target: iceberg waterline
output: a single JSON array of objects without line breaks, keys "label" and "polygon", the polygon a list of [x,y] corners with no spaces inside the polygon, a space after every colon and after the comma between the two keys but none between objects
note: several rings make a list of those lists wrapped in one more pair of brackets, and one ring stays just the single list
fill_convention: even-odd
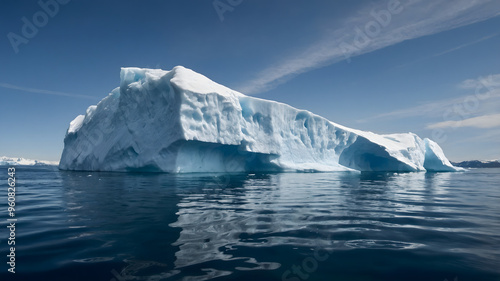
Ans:
[{"label": "iceberg waterline", "polygon": [[65,170],[108,171],[135,171],[185,173],[194,172],[333,171],[353,170],[366,171],[457,171],[447,159],[438,144],[428,139],[423,139],[412,133],[383,135],[347,128],[305,110],[300,110],[285,104],[244,95],[214,82],[202,75],[178,65],[170,71],[155,69],[121,68],[121,84],[98,104],[89,107],[85,115],[79,115],[71,122],[66,134],[59,168]]}]

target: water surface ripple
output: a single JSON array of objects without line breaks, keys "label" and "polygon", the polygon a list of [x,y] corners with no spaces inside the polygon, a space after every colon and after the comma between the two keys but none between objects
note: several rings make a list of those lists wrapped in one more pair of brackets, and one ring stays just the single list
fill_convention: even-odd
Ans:
[{"label": "water surface ripple", "polygon": [[[16,276],[13,280],[283,280],[500,280],[500,169],[480,169],[457,173],[312,173],[215,175],[193,174],[184,175],[123,173],[65,172],[49,167],[17,167]],[[5,260],[7,231],[2,227],[0,249]],[[6,263],[2,262],[1,280],[12,280]],[[7,207],[4,203],[0,213],[7,219]],[[5,203],[8,195],[4,191],[0,198]]]}]

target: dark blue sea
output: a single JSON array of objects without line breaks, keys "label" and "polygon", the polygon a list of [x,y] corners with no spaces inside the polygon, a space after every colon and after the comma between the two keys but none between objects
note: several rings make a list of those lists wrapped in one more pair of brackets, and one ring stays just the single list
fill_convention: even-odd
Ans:
[{"label": "dark blue sea", "polygon": [[217,175],[205,174],[187,174],[183,175],[128,173],[80,172],[59,171],[56,167],[16,167],[16,185],[15,274],[8,272],[9,237],[7,199],[7,167],[1,166],[0,223],[0,280],[98,281],[151,280],[377,280],[425,281],[500,280],[500,169],[478,169],[455,173],[298,173]]}]

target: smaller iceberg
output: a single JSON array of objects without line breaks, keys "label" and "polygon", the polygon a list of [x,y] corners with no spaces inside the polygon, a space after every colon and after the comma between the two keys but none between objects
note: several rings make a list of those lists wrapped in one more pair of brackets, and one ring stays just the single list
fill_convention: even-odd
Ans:
[{"label": "smaller iceberg", "polygon": [[0,157],[0,166],[5,166],[9,165],[14,166],[18,165],[29,166],[41,166],[54,165],[58,165],[58,161],[53,161],[35,160],[17,157],[11,157],[4,156]]}]

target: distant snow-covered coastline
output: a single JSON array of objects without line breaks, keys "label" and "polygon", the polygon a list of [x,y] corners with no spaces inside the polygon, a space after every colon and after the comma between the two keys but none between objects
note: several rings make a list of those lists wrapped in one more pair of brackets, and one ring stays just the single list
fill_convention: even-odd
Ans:
[{"label": "distant snow-covered coastline", "polygon": [[452,163],[453,165],[458,167],[467,168],[500,168],[500,161],[498,160],[469,160],[471,161],[453,162]]},{"label": "distant snow-covered coastline", "polygon": [[11,157],[4,156],[0,157],[0,165],[20,165],[35,166],[54,165],[58,165],[58,161],[54,161],[36,160],[17,157]]}]

